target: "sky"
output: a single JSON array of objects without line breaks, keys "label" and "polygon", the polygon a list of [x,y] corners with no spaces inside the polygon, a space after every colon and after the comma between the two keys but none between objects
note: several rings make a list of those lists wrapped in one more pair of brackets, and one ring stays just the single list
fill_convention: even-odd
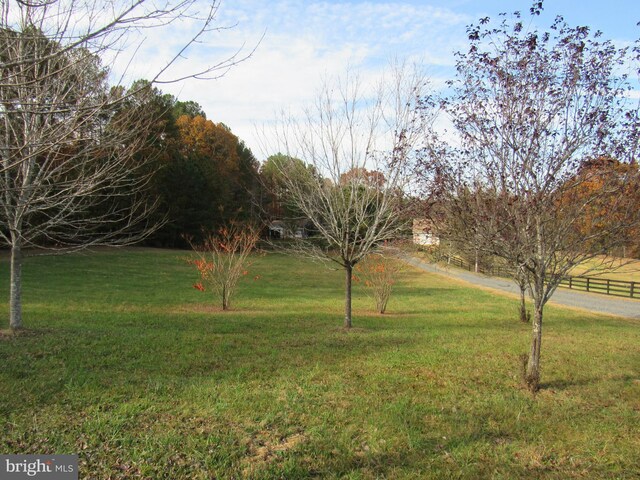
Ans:
[{"label": "sky", "polygon": [[[257,159],[262,160],[274,152],[265,151],[258,132],[271,122],[279,111],[297,110],[312,103],[324,78],[343,75],[348,69],[366,77],[379,74],[396,58],[423,64],[435,90],[454,76],[454,51],[463,51],[467,48],[466,27],[484,16],[496,18],[498,13],[519,10],[526,14],[531,6],[531,0],[430,0],[366,1],[222,0],[216,16],[218,31],[206,36],[202,43],[191,48],[170,74],[179,75],[225,59],[239,50],[240,57],[251,53],[250,57],[231,68],[220,78],[213,80],[191,80],[159,86],[163,92],[173,94],[181,100],[197,101],[212,121],[224,123],[251,148]],[[562,15],[569,25],[587,25],[620,45],[629,45],[640,36],[640,0],[545,0],[543,15],[535,19],[538,26],[547,28],[556,15]],[[163,29],[144,32],[146,38],[127,71],[128,76],[148,78],[194,31],[195,21],[182,21]]]}]

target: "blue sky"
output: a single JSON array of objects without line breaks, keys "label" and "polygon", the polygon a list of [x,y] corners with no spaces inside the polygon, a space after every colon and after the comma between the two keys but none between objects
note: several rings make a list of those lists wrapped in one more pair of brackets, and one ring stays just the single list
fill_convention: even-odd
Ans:
[{"label": "blue sky", "polygon": [[[444,0],[364,1],[222,0],[218,14],[218,25],[235,27],[210,35],[203,44],[189,52],[185,61],[178,66],[180,72],[218,61],[243,46],[246,53],[262,39],[252,57],[236,66],[221,79],[210,81],[189,81],[160,87],[166,92],[174,94],[182,100],[194,100],[201,104],[210,119],[227,124],[233,132],[246,142],[260,161],[271,152],[261,152],[255,127],[267,123],[282,109],[297,109],[312,101],[323,77],[341,74],[349,67],[366,75],[379,73],[393,57],[423,62],[436,89],[454,75],[454,51],[466,48],[466,26],[484,16],[496,17],[499,12],[528,11],[531,5],[529,0],[500,1]],[[547,27],[556,15],[563,15],[570,25],[586,25],[621,45],[629,44],[640,37],[640,1],[624,0],[597,1],[589,0],[546,0],[543,15],[535,21],[540,26]],[[189,34],[189,22],[172,26],[172,31],[151,33],[138,57],[132,75],[148,76],[165,54]]]}]

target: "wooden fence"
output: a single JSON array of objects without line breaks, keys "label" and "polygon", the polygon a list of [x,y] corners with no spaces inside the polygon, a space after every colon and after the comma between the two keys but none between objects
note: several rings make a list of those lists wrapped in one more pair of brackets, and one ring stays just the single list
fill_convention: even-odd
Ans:
[{"label": "wooden fence", "polygon": [[568,276],[561,281],[560,285],[567,288],[602,294],[634,298],[640,298],[640,285],[636,282],[630,282],[596,277],[576,276]]},{"label": "wooden fence", "polygon": [[[631,282],[597,277],[579,276],[567,276],[560,282],[560,286],[571,289],[608,295],[640,299],[640,282]],[[475,266],[459,257],[449,255],[446,259],[448,264],[470,271],[474,271]],[[510,272],[503,268],[497,268],[489,270],[479,268],[480,273],[493,276],[510,277]]]},{"label": "wooden fence", "polygon": [[[508,278],[511,277],[511,273],[508,269],[501,267],[495,267],[488,269],[480,265],[478,269],[478,273],[482,273],[486,275],[493,276],[504,277]],[[454,256],[445,256],[445,260],[447,261],[447,264],[455,266],[459,268],[464,269],[470,271],[475,271],[475,265],[471,264],[460,257]]]}]

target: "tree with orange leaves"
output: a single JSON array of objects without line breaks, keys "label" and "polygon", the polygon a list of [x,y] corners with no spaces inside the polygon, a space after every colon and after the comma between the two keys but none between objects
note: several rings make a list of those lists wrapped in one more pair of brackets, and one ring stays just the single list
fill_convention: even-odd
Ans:
[{"label": "tree with orange leaves", "polygon": [[186,114],[176,117],[174,138],[171,145],[173,154],[159,174],[157,180],[157,188],[161,196],[163,210],[169,213],[167,225],[157,234],[158,244],[169,247],[183,246],[183,236],[190,236],[199,242],[205,239],[201,237],[202,230],[215,231],[231,221],[251,221],[253,216],[252,208],[258,181],[258,163],[249,149],[223,123],[216,123],[199,114]]},{"label": "tree with orange leaves", "polygon": [[239,280],[246,275],[249,264],[249,256],[254,249],[259,237],[259,231],[251,227],[233,224],[229,226],[220,228],[216,234],[209,234],[201,244],[192,246],[196,256],[188,262],[195,266],[199,275],[199,280],[193,287],[201,291],[211,291],[220,298],[223,311],[229,309],[232,296],[236,289]]},{"label": "tree with orange leaves", "polygon": [[[608,245],[615,247],[631,247],[629,253],[633,254],[633,246],[638,247],[638,236],[640,229],[637,223],[636,215],[640,201],[640,183],[638,179],[638,166],[634,163],[622,163],[611,157],[602,156],[585,161],[579,169],[575,177],[570,179],[563,187],[559,202],[562,209],[582,208],[581,214],[574,224],[575,234],[584,239],[590,249],[606,249]],[[616,235],[615,246],[609,237]]]},{"label": "tree with orange leaves", "polygon": [[202,175],[213,192],[214,200],[213,211],[220,211],[220,216],[224,217],[224,210],[232,193],[233,183],[232,179],[237,177],[238,173],[239,158],[237,150],[238,139],[227,127],[220,123],[217,124],[201,116],[191,117],[187,115],[182,115],[176,120],[180,141],[179,150],[183,157],[197,164]]},{"label": "tree with orange leaves", "polygon": [[353,182],[357,182],[370,187],[381,188],[384,186],[386,180],[384,174],[377,170],[368,170],[365,168],[359,167],[355,167],[340,176],[340,183],[343,185],[347,185]]},{"label": "tree with orange leaves", "polygon": [[368,255],[355,266],[354,280],[362,282],[373,297],[376,303],[376,310],[381,314],[385,313],[394,286],[398,276],[402,270],[404,265],[400,260],[389,255],[386,253],[371,253]]}]

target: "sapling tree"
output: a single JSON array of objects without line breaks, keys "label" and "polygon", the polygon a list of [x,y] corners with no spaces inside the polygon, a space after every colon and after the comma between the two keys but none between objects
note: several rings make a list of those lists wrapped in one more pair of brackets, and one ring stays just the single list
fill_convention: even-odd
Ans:
[{"label": "sapling tree", "polygon": [[220,228],[216,234],[208,234],[202,244],[192,246],[196,257],[188,261],[195,266],[199,274],[199,282],[195,284],[194,288],[203,291],[209,290],[219,297],[223,310],[229,310],[231,303],[231,299],[236,290],[239,280],[248,273],[247,269],[250,264],[250,257],[259,238],[259,230],[250,226],[243,226],[234,223],[229,226]]},{"label": "sapling tree", "polygon": [[519,289],[519,305],[518,310],[520,322],[528,323],[529,315],[526,305],[526,296],[528,288],[528,273],[521,262],[524,254],[521,248],[525,246],[515,239],[502,244],[503,252],[498,256],[494,251],[492,242],[499,235],[511,235],[508,231],[500,227],[497,202],[501,200],[500,196],[478,181],[460,181],[461,176],[457,175],[453,178],[449,178],[449,185],[438,194],[437,214],[433,216],[435,227],[439,236],[453,245],[457,253],[470,253],[477,259],[479,255],[491,258],[491,263],[512,278]]},{"label": "sapling tree", "polygon": [[366,289],[371,293],[376,305],[376,311],[383,315],[386,311],[387,307],[393,288],[404,265],[400,260],[389,253],[388,248],[382,251],[369,254],[357,264],[354,269],[354,279],[363,284]]},{"label": "sapling tree", "polygon": [[[452,93],[444,104],[459,137],[459,146],[441,158],[440,178],[444,180],[442,204],[452,212],[468,212],[465,216],[486,251],[505,259],[514,270],[521,269],[532,295],[534,313],[530,351],[526,365],[525,382],[532,391],[539,389],[543,316],[544,308],[565,275],[574,267],[628,242],[631,229],[639,223],[639,209],[624,198],[624,185],[637,184],[638,170],[635,166],[637,145],[637,103],[630,102],[626,92],[629,87],[624,72],[628,62],[627,51],[616,47],[585,27],[570,27],[559,16],[546,32],[532,27],[543,3],[537,1],[531,11],[532,21],[525,21],[519,13],[506,16],[494,27],[488,18],[469,28],[470,49],[458,55],[456,80],[452,84]],[[604,174],[603,169],[584,169],[590,160],[603,156],[614,158],[629,166]],[[583,188],[596,177],[600,183],[597,189]],[[588,226],[584,221],[587,215],[595,216]],[[593,205],[607,205],[607,209],[594,209]]]},{"label": "sapling tree", "polygon": [[352,327],[352,276],[355,265],[385,242],[401,236],[406,228],[406,217],[402,216],[404,188],[408,183],[407,166],[418,148],[424,126],[431,118],[432,104],[427,93],[427,81],[418,71],[398,66],[375,86],[367,88],[360,80],[350,77],[334,83],[326,82],[315,102],[300,115],[282,115],[277,126],[277,150],[291,158],[300,158],[318,175],[300,175],[296,170],[282,169],[279,176],[285,186],[288,201],[311,222],[325,246],[308,239],[299,239],[296,249],[299,253],[318,259],[331,261],[344,269],[345,287],[344,327]]}]

